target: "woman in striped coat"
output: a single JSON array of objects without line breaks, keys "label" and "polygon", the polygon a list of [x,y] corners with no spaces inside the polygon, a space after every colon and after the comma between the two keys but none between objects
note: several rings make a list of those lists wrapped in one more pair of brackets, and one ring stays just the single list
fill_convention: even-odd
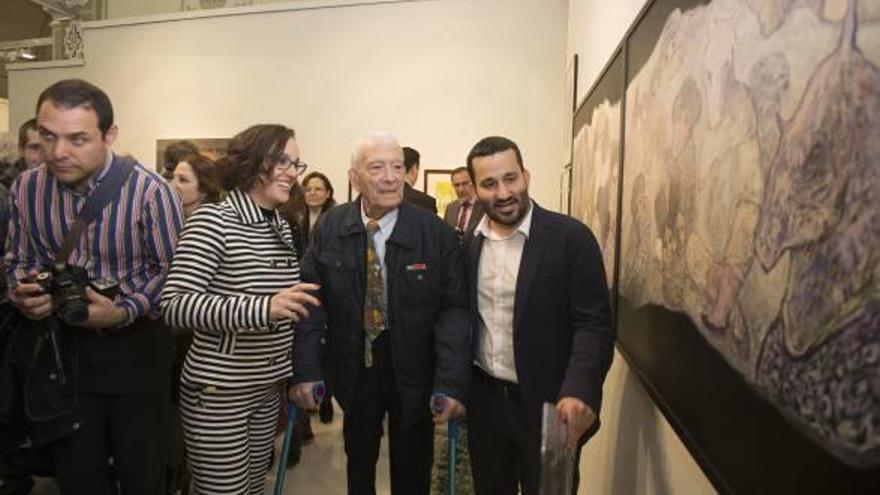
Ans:
[{"label": "woman in striped coat", "polygon": [[307,292],[318,287],[300,283],[298,255],[293,245],[290,227],[279,215],[276,208],[286,201],[299,173],[305,169],[293,131],[280,125],[256,125],[235,136],[228,145],[228,156],[216,164],[224,188],[230,192],[223,203],[203,206],[187,220],[166,282],[161,303],[166,322],[175,327],[193,329],[193,343],[185,358],[180,387],[180,397],[188,461],[197,493],[263,494],[265,476],[269,468],[279,402],[278,385],[291,375],[291,348],[293,325],[307,313],[307,306],[320,303]]}]

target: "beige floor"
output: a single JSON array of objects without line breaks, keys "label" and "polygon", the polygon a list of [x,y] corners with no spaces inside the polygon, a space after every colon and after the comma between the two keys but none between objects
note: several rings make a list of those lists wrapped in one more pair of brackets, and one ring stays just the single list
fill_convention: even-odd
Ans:
[{"label": "beige floor", "polygon": [[[337,406],[333,423],[324,425],[316,417],[311,420],[315,437],[314,441],[304,446],[300,463],[286,472],[284,492],[287,495],[298,494],[344,495],[346,490],[345,459],[342,438],[342,415]],[[377,495],[390,495],[388,454],[386,442],[383,440],[377,471]],[[39,479],[33,495],[57,495],[59,491],[52,480]],[[272,494],[275,482],[276,467],[274,465],[266,480],[266,494]],[[281,437],[276,442],[280,449]]]},{"label": "beige floor", "polygon": [[[312,418],[312,427],[315,434],[314,441],[304,446],[300,463],[292,469],[288,469],[285,476],[285,495],[300,494],[342,495],[346,494],[345,458],[342,437],[342,415],[337,406],[333,423],[324,425],[316,417]],[[383,438],[377,470],[377,495],[390,495],[389,465],[387,445]],[[273,493],[277,468],[273,466],[266,483],[267,493]],[[277,443],[280,451],[281,437]]]}]

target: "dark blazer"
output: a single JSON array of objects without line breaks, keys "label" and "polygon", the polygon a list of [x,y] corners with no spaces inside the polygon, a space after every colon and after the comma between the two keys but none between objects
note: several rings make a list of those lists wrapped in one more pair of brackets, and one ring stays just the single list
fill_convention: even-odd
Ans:
[{"label": "dark blazer", "polygon": [[404,190],[404,202],[411,203],[434,213],[435,215],[438,212],[435,198],[425,193],[413,188],[407,183],[405,183]]},{"label": "dark blazer", "polygon": [[[385,262],[387,267],[388,329],[396,381],[404,415],[410,410],[423,415],[432,392],[441,392],[464,402],[469,388],[472,359],[464,266],[454,231],[436,216],[405,202],[400,205],[396,224],[386,244]],[[294,382],[313,381],[322,378],[319,355],[320,337],[326,321],[330,375],[327,380],[344,411],[352,404],[358,375],[363,366],[364,344],[363,310],[366,275],[365,271],[366,235],[359,198],[325,212],[317,225],[302,265],[302,281],[322,284],[318,296],[322,302],[321,308],[310,308],[310,316],[294,331]]]},{"label": "dark blazer", "polygon": [[[462,202],[459,198],[447,205],[444,215],[444,221],[454,228],[457,227],[458,218]],[[475,201],[469,220],[464,230],[467,231],[474,229],[484,214],[481,201]]]},{"label": "dark blazer", "polygon": [[[530,420],[540,422],[541,404],[545,401],[554,403],[564,396],[576,397],[588,404],[598,416],[600,410],[603,381],[612,360],[615,336],[603,263],[599,247],[591,231],[583,224],[569,217],[548,211],[534,204],[529,237],[525,243],[518,274],[514,307],[513,331],[515,364],[522,401]],[[484,237],[478,234],[469,238],[465,245],[470,288],[470,306],[476,350],[479,324],[477,297],[478,266]]]}]

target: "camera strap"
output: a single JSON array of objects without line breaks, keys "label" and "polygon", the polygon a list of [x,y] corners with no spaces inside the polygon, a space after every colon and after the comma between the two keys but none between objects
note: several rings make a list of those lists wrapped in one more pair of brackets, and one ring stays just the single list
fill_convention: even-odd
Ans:
[{"label": "camera strap", "polygon": [[95,189],[87,198],[70,229],[62,242],[61,248],[55,258],[57,263],[65,263],[85,228],[93,221],[109,202],[117,197],[121,189],[134,169],[135,161],[129,157],[118,157],[114,155],[110,168],[97,185]]}]

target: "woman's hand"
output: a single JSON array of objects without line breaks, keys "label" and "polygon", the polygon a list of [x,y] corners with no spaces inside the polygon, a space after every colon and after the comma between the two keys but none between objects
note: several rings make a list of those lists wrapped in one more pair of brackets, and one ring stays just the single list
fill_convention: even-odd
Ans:
[{"label": "woman's hand", "polygon": [[301,318],[306,318],[309,313],[307,305],[320,306],[321,304],[320,299],[307,292],[320,290],[320,285],[308,283],[300,283],[277,293],[270,299],[270,320],[275,321],[286,319],[290,319],[294,322],[299,322]]}]

